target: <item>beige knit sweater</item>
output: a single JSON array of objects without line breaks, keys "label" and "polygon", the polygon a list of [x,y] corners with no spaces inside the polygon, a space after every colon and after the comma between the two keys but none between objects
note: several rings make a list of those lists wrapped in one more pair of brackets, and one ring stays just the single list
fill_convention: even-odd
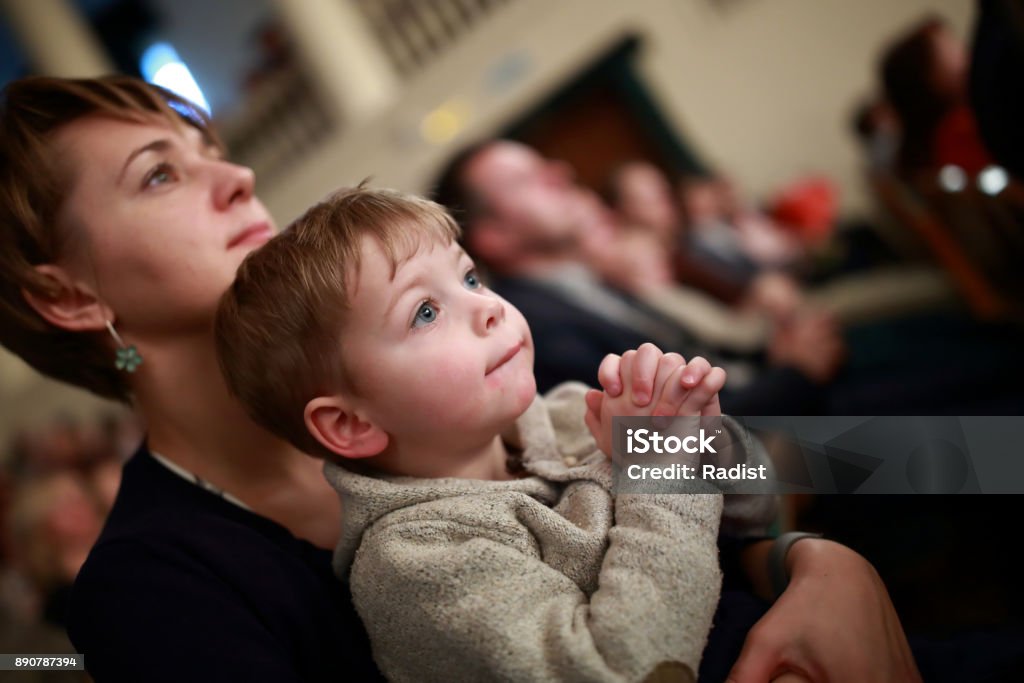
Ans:
[{"label": "beige knit sweater", "polygon": [[[363,476],[328,462],[324,473],[343,499],[345,527],[334,557],[336,573],[349,577],[355,605],[368,630],[378,667],[392,681],[585,681],[694,680],[720,591],[716,539],[723,510],[722,494],[611,494],[611,469],[584,425],[584,385],[563,385],[532,404],[506,441],[522,449],[527,477],[510,481]],[[732,524],[755,531],[774,517],[774,501],[767,496],[737,497]],[[763,452],[748,450],[748,460],[763,458]]]}]

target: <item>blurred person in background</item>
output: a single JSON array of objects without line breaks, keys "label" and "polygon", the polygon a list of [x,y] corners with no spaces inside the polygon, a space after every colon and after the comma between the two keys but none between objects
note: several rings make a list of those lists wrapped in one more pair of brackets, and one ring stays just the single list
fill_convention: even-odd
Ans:
[{"label": "blurred person in background", "polygon": [[851,121],[851,128],[862,146],[868,163],[868,169],[872,171],[892,170],[895,165],[900,136],[899,119],[889,103],[883,98],[875,96],[861,102],[855,109]]},{"label": "blurred person in background", "polygon": [[[764,313],[781,320],[790,316],[803,304],[803,295],[797,282],[780,271],[762,268],[770,265],[774,268],[792,263],[797,253],[771,254],[762,228],[753,224],[763,222],[754,213],[743,209],[730,180],[714,178],[685,179],[680,185],[683,202],[679,202],[668,178],[655,165],[641,161],[632,161],[624,164],[613,173],[609,183],[611,204],[625,226],[645,229],[651,232],[663,246],[677,280],[708,292],[727,303],[755,313]],[[770,261],[758,265],[746,252],[746,233],[750,236],[749,245]],[[740,224],[749,226],[750,230],[741,229]]]},{"label": "blurred person in background", "polygon": [[[638,159],[623,164],[613,171],[607,185],[608,200],[626,226],[641,227],[651,231],[670,257],[673,275],[681,284],[701,289],[728,304],[781,316],[790,315],[801,303],[800,287],[789,277],[778,272],[761,273],[762,266],[778,267],[792,263],[799,253],[790,251],[788,246],[778,249],[780,239],[788,245],[792,240],[765,223],[760,214],[743,209],[730,182],[726,179],[706,178],[685,179],[680,185],[684,203],[678,201],[669,179],[653,164]],[[759,266],[744,251],[748,246],[767,261]]]},{"label": "blurred person in background", "polygon": [[895,40],[883,54],[879,69],[886,99],[898,118],[901,133],[896,166],[902,175],[912,180],[923,173],[949,164],[958,166],[972,177],[992,162],[981,140],[967,96],[967,77],[969,62],[965,48],[940,17],[927,17]]},{"label": "blurred person in background", "polygon": [[[727,353],[744,354],[761,354],[773,365],[784,366],[791,363],[812,377],[824,382],[831,378],[843,355],[842,341],[833,317],[803,303],[803,295],[788,278],[763,275],[755,280],[747,297],[733,309],[701,290],[678,283],[673,276],[673,255],[688,250],[680,240],[681,218],[671,185],[658,168],[646,162],[634,161],[623,165],[613,174],[610,185],[618,227],[603,240],[589,239],[586,252],[589,263],[608,283],[640,299],[647,305],[691,331],[701,343],[714,346]],[[732,361],[729,368],[731,381],[738,384],[749,381],[751,369]],[[802,349],[816,349],[816,354],[802,354]]]},{"label": "blurred person in background", "polygon": [[28,580],[40,602],[40,614],[45,621],[62,629],[67,625],[67,609],[72,584],[100,532],[103,518],[94,499],[79,476],[70,471],[57,471],[30,478],[20,483],[11,503],[8,521],[12,565]]}]

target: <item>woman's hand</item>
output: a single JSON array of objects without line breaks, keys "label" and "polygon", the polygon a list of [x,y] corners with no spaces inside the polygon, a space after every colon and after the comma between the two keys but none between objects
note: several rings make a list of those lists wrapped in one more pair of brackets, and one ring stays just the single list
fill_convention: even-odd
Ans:
[{"label": "woman's hand", "polygon": [[750,631],[740,656],[729,677],[729,683],[766,683],[788,673],[796,673],[810,681],[894,683],[918,683],[921,679],[898,618],[884,585],[874,568],[859,554],[839,544],[821,539],[804,539],[792,545],[786,558],[791,578],[790,584],[769,611]]}]

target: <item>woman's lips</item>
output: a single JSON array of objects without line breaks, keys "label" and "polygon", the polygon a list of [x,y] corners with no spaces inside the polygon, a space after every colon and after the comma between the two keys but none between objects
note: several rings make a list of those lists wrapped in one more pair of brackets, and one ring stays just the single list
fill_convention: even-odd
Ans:
[{"label": "woman's lips", "polygon": [[519,353],[523,347],[523,342],[520,341],[511,348],[509,350],[498,362],[498,363],[488,370],[485,374],[489,375],[504,365]]},{"label": "woman's lips", "polygon": [[269,223],[265,222],[260,222],[247,227],[233,237],[232,237],[227,246],[228,250],[240,245],[262,244],[269,240],[275,234]]}]

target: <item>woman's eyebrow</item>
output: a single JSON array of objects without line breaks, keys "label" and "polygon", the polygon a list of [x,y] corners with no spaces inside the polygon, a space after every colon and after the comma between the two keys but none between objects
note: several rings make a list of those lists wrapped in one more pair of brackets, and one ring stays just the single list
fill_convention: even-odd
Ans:
[{"label": "woman's eyebrow", "polygon": [[146,152],[151,151],[165,151],[173,145],[169,139],[159,139],[153,141],[134,150],[127,158],[116,181],[119,185],[121,183],[129,166],[137,157]]}]

